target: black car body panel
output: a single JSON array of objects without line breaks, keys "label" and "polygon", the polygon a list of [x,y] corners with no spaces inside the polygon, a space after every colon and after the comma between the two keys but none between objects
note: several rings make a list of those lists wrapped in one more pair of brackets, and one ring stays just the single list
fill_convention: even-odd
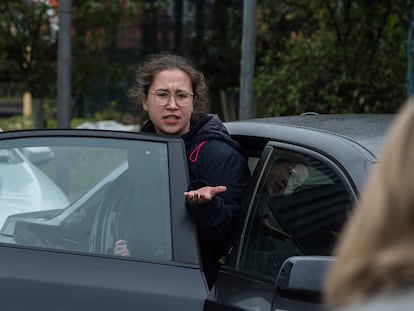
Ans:
[{"label": "black car body panel", "polygon": [[198,267],[185,266],[181,267],[130,261],[121,259],[92,257],[84,255],[7,247],[0,246],[0,263],[2,267],[8,267],[0,270],[0,286],[3,298],[0,304],[3,310],[31,310],[35,311],[48,310],[131,310],[157,310],[164,309],[167,304],[173,310],[202,310],[206,294],[201,273]]},{"label": "black car body panel", "polygon": [[[292,145],[303,146],[317,151],[329,157],[344,167],[351,175],[351,179],[360,190],[365,180],[366,172],[376,160],[381,149],[386,131],[392,123],[394,115],[390,114],[384,115],[379,115],[317,115],[295,116],[253,119],[244,121],[235,121],[226,123],[227,128],[233,137],[241,142],[243,146],[251,150],[257,149],[259,153],[268,141],[286,142]],[[355,167],[355,163],[359,163],[359,167]],[[256,144],[252,142],[256,137]]]}]

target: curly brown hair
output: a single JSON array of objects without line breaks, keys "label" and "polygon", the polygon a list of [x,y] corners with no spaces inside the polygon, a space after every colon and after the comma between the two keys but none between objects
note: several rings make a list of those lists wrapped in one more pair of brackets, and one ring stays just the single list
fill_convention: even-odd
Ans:
[{"label": "curly brown hair", "polygon": [[156,74],[165,70],[178,69],[188,74],[191,80],[194,96],[194,111],[205,111],[209,105],[208,92],[208,88],[206,83],[204,74],[196,69],[194,65],[187,59],[181,56],[167,52],[161,52],[159,53],[149,55],[143,62],[139,64],[136,70],[136,75],[133,87],[129,89],[128,96],[135,102],[142,106],[143,100],[148,94],[150,87],[154,80]]}]

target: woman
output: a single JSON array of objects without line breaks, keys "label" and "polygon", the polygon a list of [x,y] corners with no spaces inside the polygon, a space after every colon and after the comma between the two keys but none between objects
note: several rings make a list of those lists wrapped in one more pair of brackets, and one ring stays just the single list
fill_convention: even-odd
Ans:
[{"label": "woman", "polygon": [[[219,262],[227,249],[231,231],[238,222],[241,215],[241,198],[249,179],[250,175],[246,157],[242,149],[230,136],[218,116],[202,112],[208,104],[207,88],[203,74],[195,69],[193,65],[186,59],[177,55],[165,53],[159,53],[151,56],[138,67],[134,86],[130,91],[130,95],[139,102],[148,114],[149,119],[140,131],[181,136],[185,143],[189,170],[191,182],[189,191],[184,193],[188,210],[193,217],[197,228],[201,250],[201,257],[208,284],[211,288],[219,267]],[[118,241],[115,247],[115,253],[121,255],[129,255],[125,241]]]},{"label": "woman", "polygon": [[331,306],[348,310],[412,310],[414,305],[414,173],[414,167],[412,163],[414,158],[414,102],[412,98],[400,113],[389,133],[385,143],[380,162],[376,164],[354,213],[348,224],[336,250],[337,260],[330,271],[326,285],[326,301]]}]

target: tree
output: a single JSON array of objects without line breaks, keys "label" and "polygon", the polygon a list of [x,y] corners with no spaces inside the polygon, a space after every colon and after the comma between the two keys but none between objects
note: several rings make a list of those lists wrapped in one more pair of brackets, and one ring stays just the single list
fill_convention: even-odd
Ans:
[{"label": "tree", "polygon": [[[186,38],[181,52],[185,55],[193,59],[206,76],[211,91],[212,99],[212,105],[211,110],[216,113],[222,113],[232,119],[238,111],[237,106],[238,101],[236,97],[238,93],[239,86],[240,68],[242,24],[242,10],[243,6],[241,1],[229,0],[222,0],[206,5],[204,15],[204,25],[198,25],[198,30],[195,36]],[[204,1],[198,1],[199,5],[204,5]]]},{"label": "tree", "polygon": [[262,1],[260,6],[258,62],[255,84],[256,94],[256,108],[260,116],[296,114],[306,111],[316,111],[320,113],[351,112],[396,112],[405,100],[406,66],[405,52],[409,17],[409,1],[380,1],[382,2],[356,0],[340,1],[282,1],[278,6],[272,1]]},{"label": "tree", "polygon": [[[74,116],[83,114],[82,98],[87,96],[95,97],[100,108],[107,108],[112,100],[107,101],[108,95],[124,76],[129,68],[125,68],[114,56],[118,28],[130,26],[137,14],[141,0],[109,1],[90,0],[86,1],[73,1],[72,18],[73,22],[72,53],[72,92]],[[55,103],[57,84],[57,33],[58,29],[57,12],[47,1],[19,0],[15,1],[1,1],[0,6],[0,11],[2,18],[0,25],[0,78],[4,81],[11,81],[20,94],[29,90],[34,98],[53,98]]]},{"label": "tree", "polygon": [[39,1],[35,2],[31,1],[19,0],[21,1],[2,1],[0,4],[0,14],[2,18],[0,22],[0,77],[3,82],[12,83],[17,91],[21,94],[25,91],[31,92],[33,97],[41,98],[52,96],[56,90],[56,55],[57,51],[56,30],[56,13],[45,1]]},{"label": "tree", "polygon": [[[116,48],[118,31],[132,27],[137,27],[137,20],[138,13],[143,7],[140,0],[128,0],[124,1],[112,0],[105,1],[95,0],[74,0],[73,5],[73,20],[74,34],[72,44],[73,53],[72,70],[73,76],[72,80],[73,88],[74,116],[89,116],[99,110],[110,108],[123,109],[119,105],[115,107],[112,105],[117,105],[115,97],[116,88],[130,73],[130,69],[123,61],[132,55],[125,56]],[[93,103],[89,99],[93,98]]]}]

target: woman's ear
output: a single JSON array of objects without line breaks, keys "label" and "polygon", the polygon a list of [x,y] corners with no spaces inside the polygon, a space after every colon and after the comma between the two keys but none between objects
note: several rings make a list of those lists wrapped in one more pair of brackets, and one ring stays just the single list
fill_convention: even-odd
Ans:
[{"label": "woman's ear", "polygon": [[144,111],[148,111],[147,98],[147,97],[143,92],[140,96],[140,100],[141,100]]}]

